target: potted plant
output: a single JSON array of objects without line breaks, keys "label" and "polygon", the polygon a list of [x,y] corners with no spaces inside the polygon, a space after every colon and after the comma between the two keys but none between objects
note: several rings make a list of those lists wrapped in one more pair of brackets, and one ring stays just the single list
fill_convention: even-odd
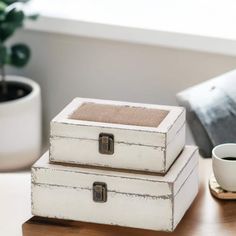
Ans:
[{"label": "potted plant", "polygon": [[22,27],[25,20],[28,19],[36,19],[36,15],[26,16],[23,6],[28,0],[0,0],[0,170],[14,170],[28,167],[34,163],[40,155],[41,147],[41,94],[39,85],[30,79],[17,76],[6,75],[6,66],[24,67],[30,59],[30,50],[27,45],[20,43],[9,45],[7,41],[14,33],[18,29]]}]

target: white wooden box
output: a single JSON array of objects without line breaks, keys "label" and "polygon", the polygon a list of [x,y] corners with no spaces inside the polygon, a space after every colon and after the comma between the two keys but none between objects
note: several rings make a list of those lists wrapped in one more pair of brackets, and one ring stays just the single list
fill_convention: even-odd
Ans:
[{"label": "white wooden box", "polygon": [[[100,166],[113,168],[126,169],[163,173],[165,174],[185,145],[185,111],[183,107],[165,106],[100,100],[76,98],[60,113],[51,121],[50,148],[50,161],[54,162],[78,164],[93,166]],[[112,154],[104,154],[99,151],[100,134],[113,135],[114,145]]]},{"label": "white wooden box", "polygon": [[[196,147],[186,146],[181,154],[165,176],[137,174],[106,170],[66,166],[54,164],[50,164],[48,158],[48,152],[32,167],[32,214],[38,216],[82,221],[131,227],[155,230],[173,231],[193,201],[198,191],[198,152]],[[96,182],[105,184],[107,188],[107,196],[105,202],[95,202],[93,198],[93,187]]]}]

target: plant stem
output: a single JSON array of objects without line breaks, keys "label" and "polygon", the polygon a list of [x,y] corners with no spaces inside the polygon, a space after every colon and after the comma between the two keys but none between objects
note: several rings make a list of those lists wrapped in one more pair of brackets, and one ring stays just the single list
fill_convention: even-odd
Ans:
[{"label": "plant stem", "polygon": [[7,84],[6,80],[5,67],[6,66],[2,65],[0,67],[1,73],[1,77],[2,91],[3,96],[5,96],[8,92]]}]

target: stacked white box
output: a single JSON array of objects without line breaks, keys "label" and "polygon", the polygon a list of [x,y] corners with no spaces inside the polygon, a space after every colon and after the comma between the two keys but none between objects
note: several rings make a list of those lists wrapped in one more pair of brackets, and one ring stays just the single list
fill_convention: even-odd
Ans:
[{"label": "stacked white box", "polygon": [[[183,108],[177,107],[152,105],[77,98],[62,111],[51,123],[50,154],[46,153],[32,168],[32,213],[39,216],[106,224],[113,224],[123,226],[155,230],[173,231],[194,199],[198,191],[198,151],[196,147],[190,146],[184,146],[185,140],[185,113]],[[129,113],[136,112],[137,117],[131,114],[130,124],[120,124],[108,122],[98,122],[96,117],[92,120],[75,119],[75,111],[84,104],[93,104],[86,107],[97,109],[101,111],[101,107],[94,104],[102,104],[102,111],[107,112],[123,112]],[[146,118],[144,112],[138,109],[151,109],[146,113],[154,116],[158,115],[155,110],[164,111],[157,127],[150,127],[143,125]],[[144,117],[141,125],[133,125],[138,117]],[[126,107],[122,111],[112,108],[115,106]],[[113,135],[103,138],[105,143],[101,143],[101,135]],[[118,114],[116,118],[123,122],[123,117]],[[112,122],[117,120],[111,117]],[[80,112],[85,112],[84,107]],[[100,118],[104,119],[103,113]],[[105,120],[110,116],[106,115]]]}]

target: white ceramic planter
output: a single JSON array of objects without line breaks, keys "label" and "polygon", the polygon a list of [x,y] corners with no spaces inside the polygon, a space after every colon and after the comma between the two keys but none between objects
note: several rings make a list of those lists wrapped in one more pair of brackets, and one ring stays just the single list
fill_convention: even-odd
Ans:
[{"label": "white ceramic planter", "polygon": [[39,158],[41,150],[41,93],[39,85],[35,82],[29,79],[23,77],[15,76],[8,76],[6,80],[11,81],[21,82],[26,84],[31,87],[32,87],[32,91],[28,95],[24,97],[19,99],[6,102],[0,103],[0,171],[7,171],[21,169],[29,167]]}]

